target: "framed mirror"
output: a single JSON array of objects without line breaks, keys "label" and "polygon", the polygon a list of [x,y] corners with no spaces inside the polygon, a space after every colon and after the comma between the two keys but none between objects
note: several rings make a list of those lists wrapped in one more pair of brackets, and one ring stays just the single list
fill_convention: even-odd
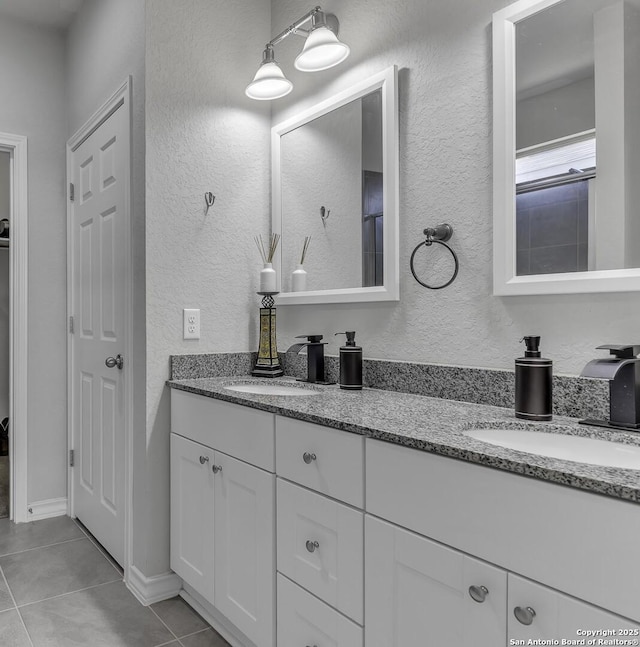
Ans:
[{"label": "framed mirror", "polygon": [[636,177],[640,168],[640,40],[640,0],[520,0],[493,15],[494,128],[494,295],[510,295],[628,291],[640,289],[640,183]]},{"label": "framed mirror", "polygon": [[[277,305],[298,304],[397,301],[399,297],[398,225],[399,211],[398,183],[399,179],[397,70],[394,66],[303,112],[272,128],[272,231],[281,235],[281,242],[275,260],[280,292],[276,299]],[[294,270],[306,272],[304,284],[294,279]],[[310,236],[302,264],[303,248]]]}]

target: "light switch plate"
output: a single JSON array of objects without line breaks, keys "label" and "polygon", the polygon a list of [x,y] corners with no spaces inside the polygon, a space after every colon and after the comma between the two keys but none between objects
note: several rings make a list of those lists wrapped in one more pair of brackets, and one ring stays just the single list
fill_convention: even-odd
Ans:
[{"label": "light switch plate", "polygon": [[200,339],[200,309],[191,309],[185,308],[183,311],[183,339]]}]

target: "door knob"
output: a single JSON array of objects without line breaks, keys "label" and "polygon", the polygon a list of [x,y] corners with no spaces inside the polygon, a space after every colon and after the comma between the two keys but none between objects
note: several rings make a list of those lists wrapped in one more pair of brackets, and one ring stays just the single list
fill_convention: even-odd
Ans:
[{"label": "door knob", "polygon": [[124,361],[123,356],[119,354],[115,357],[109,357],[105,360],[105,364],[108,368],[112,368],[116,367],[120,370],[122,370]]},{"label": "door knob", "polygon": [[303,457],[303,459],[306,464],[310,464],[311,462],[316,460],[316,453],[304,452]]}]

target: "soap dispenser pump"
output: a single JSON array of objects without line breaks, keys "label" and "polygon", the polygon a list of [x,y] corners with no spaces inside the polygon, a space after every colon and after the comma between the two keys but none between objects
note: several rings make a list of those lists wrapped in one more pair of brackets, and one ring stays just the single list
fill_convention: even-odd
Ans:
[{"label": "soap dispenser pump", "polygon": [[348,331],[344,333],[335,333],[335,335],[346,335],[346,345],[339,348],[340,364],[340,374],[339,385],[341,389],[352,390],[360,390],[363,388],[362,377],[363,357],[362,348],[356,345],[355,340],[355,331]]},{"label": "soap dispenser pump", "polygon": [[520,341],[524,341],[526,345],[525,356],[515,360],[515,417],[530,420],[547,421],[552,419],[552,361],[542,357],[539,349],[540,341],[540,336],[525,336]]}]

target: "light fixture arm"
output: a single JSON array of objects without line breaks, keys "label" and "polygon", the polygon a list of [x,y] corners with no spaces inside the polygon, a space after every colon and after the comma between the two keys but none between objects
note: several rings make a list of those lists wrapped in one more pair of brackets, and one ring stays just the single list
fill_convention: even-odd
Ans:
[{"label": "light fixture arm", "polygon": [[325,14],[322,10],[320,6],[317,6],[297,20],[266,44],[266,48],[272,47],[281,42],[290,35],[293,34],[306,38],[309,34],[311,30],[302,29],[303,25],[310,20],[312,29],[319,25],[323,25],[330,29],[334,34],[338,35],[339,27],[339,22],[337,18],[334,14]]}]

